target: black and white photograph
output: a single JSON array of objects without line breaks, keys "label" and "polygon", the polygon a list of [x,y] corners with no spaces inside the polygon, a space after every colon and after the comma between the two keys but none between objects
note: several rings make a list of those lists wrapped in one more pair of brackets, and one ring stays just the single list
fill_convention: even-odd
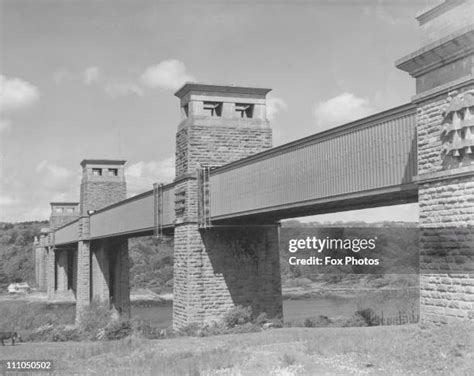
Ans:
[{"label": "black and white photograph", "polygon": [[219,376],[473,375],[474,366],[474,0],[0,0],[0,375]]}]

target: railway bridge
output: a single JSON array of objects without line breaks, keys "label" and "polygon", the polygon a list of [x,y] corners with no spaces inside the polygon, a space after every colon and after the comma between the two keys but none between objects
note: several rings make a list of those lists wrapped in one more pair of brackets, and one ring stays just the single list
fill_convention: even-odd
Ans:
[{"label": "railway bridge", "polygon": [[423,32],[422,48],[396,62],[396,66],[416,78],[416,93],[410,103],[277,147],[272,147],[272,132],[266,116],[266,96],[271,89],[187,83],[176,92],[182,116],[176,135],[176,177],[170,184],[155,184],[149,191],[127,199],[123,160],[86,159],[81,162],[82,176],[79,203],[53,202],[49,228],[34,245],[37,283],[47,291],[49,299],[68,294],[76,298],[76,320],[80,321],[82,313],[94,298],[109,302],[118,314],[130,316],[128,238],[147,235],[174,235],[174,285],[173,326],[178,329],[192,322],[202,323],[218,318],[233,305],[250,305],[254,312],[265,312],[270,316],[282,316],[281,284],[278,247],[280,219],[309,215],[414,202],[419,202],[421,297],[422,319],[437,322],[473,317],[474,291],[473,235],[474,215],[474,47],[473,2],[447,0],[417,17]]}]

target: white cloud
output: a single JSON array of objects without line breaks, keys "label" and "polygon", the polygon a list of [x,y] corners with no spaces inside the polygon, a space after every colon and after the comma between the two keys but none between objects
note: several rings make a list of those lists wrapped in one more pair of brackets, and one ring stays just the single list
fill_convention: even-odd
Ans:
[{"label": "white cloud", "polygon": [[21,108],[29,106],[35,103],[39,98],[39,91],[35,86],[28,82],[18,78],[8,78],[0,74],[0,111],[3,112],[21,109]]},{"label": "white cloud", "polygon": [[275,97],[269,97],[271,98],[267,98],[266,106],[267,116],[268,120],[273,121],[277,113],[283,110],[287,110],[287,105],[285,101],[281,98]]},{"label": "white cloud", "polygon": [[37,165],[36,170],[38,172],[47,172],[51,174],[55,177],[58,178],[62,178],[67,177],[71,175],[71,171],[63,167],[52,164],[45,160],[43,160]]},{"label": "white cloud", "polygon": [[195,78],[186,72],[186,68],[184,63],[175,59],[168,59],[170,60],[165,60],[154,66],[148,67],[142,75],[141,80],[144,85],[151,87],[156,87],[175,90],[182,86],[185,82],[195,81]]},{"label": "white cloud", "polygon": [[125,173],[127,184],[128,193],[132,196],[138,193],[152,189],[154,183],[168,183],[172,181],[175,175],[175,163],[174,158],[170,157],[160,161],[151,161],[147,162],[141,161],[130,165],[125,169]]},{"label": "white cloud", "polygon": [[133,83],[123,82],[117,82],[106,85],[104,89],[107,95],[113,98],[122,96],[131,95],[143,96],[143,91],[141,87]]},{"label": "white cloud", "polygon": [[143,91],[141,87],[135,83],[124,80],[109,79],[104,81],[102,78],[102,74],[97,66],[87,67],[83,73],[83,80],[84,84],[89,86],[94,85],[100,84],[100,86],[104,91],[107,96],[113,98],[130,95],[143,96]]},{"label": "white cloud", "polygon": [[[81,168],[77,166],[69,167],[43,160],[29,170],[25,171],[24,178],[19,179],[11,174],[1,178],[0,191],[0,221],[21,221],[45,219],[49,217],[50,207],[48,202],[55,201],[79,201],[79,195],[81,175]],[[6,170],[10,166],[4,166]]]},{"label": "white cloud", "polygon": [[343,124],[363,117],[373,112],[373,110],[370,105],[368,99],[356,97],[353,93],[343,93],[326,101],[320,102],[314,106],[314,110],[313,113],[316,118],[319,130],[329,129],[334,126]]},{"label": "white cloud", "polygon": [[[0,196],[0,221],[20,221],[44,219],[48,218],[50,209],[48,203],[52,201],[78,201],[81,176],[81,169],[77,167],[70,167],[46,160],[42,160],[35,166],[29,182],[19,182],[13,179],[2,180]],[[130,196],[152,189],[154,182],[170,183],[174,177],[174,158],[170,157],[159,161],[140,161],[131,165],[126,168],[127,189]],[[35,189],[31,191],[31,184],[35,185]]]},{"label": "white cloud", "polygon": [[109,97],[114,98],[131,95],[142,96],[144,95],[143,88],[139,83],[135,83],[133,79],[108,77],[104,75],[100,68],[96,66],[91,66],[80,72],[72,73],[69,71],[61,69],[54,73],[54,79],[57,84],[67,80],[72,80],[75,82],[81,81],[85,86],[93,86],[104,92]]},{"label": "white cloud", "polygon": [[86,68],[83,74],[83,80],[84,84],[88,85],[92,85],[98,83],[100,79],[100,72],[98,67],[94,66]]}]

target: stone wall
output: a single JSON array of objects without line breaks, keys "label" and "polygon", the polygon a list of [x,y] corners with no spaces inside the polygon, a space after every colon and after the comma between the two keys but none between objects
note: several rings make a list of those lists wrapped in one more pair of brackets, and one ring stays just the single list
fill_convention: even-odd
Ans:
[{"label": "stone wall", "polygon": [[199,229],[193,224],[177,226],[175,230],[174,308],[173,324],[177,329],[194,322],[201,323],[217,320],[232,307],[237,305],[250,306],[255,315],[265,311],[269,317],[282,317],[281,283],[278,251],[279,231],[278,226],[258,226]]},{"label": "stone wall", "polygon": [[130,297],[129,274],[128,241],[127,239],[116,238],[118,239],[105,239],[91,242],[91,283],[92,299],[110,304],[111,308],[119,315],[123,318],[130,318]]},{"label": "stone wall", "polygon": [[396,61],[396,66],[407,72],[416,79],[416,94],[411,100],[417,107],[418,173],[417,180],[419,195],[421,313],[422,321],[445,322],[459,318],[472,318],[474,306],[473,284],[474,268],[474,112],[474,57],[472,48],[474,41],[473,17],[474,3],[469,0],[446,0],[419,15],[418,19],[422,36],[420,49]]},{"label": "stone wall", "polygon": [[73,268],[77,269],[77,274],[74,278],[77,284],[76,295],[76,322],[80,321],[83,312],[93,299],[110,305],[117,313],[125,318],[130,318],[130,301],[128,247],[128,239],[110,239],[90,240],[90,210],[97,210],[126,199],[126,185],[123,167],[126,161],[102,160],[84,160],[81,164],[83,168],[80,197],[80,206],[81,218],[79,234],[80,240],[78,245],[77,258]]},{"label": "stone wall", "polygon": [[91,257],[90,250],[90,241],[86,240],[80,240],[78,244],[77,259],[77,275],[76,298],[76,322],[80,322],[83,313],[86,308],[90,305],[91,297],[90,272],[90,261]]},{"label": "stone wall", "polygon": [[79,225],[79,240],[76,253],[77,257],[76,266],[77,264],[76,291],[76,323],[80,322],[84,310],[90,305],[92,293],[91,280],[91,243],[89,239],[90,231],[90,224],[88,215],[80,218]]},{"label": "stone wall", "polygon": [[242,126],[234,128],[229,126],[201,126],[190,125],[179,130],[176,137],[176,177],[180,176],[185,173],[194,171],[203,163],[215,166],[220,166],[246,157],[257,153],[272,147],[272,130],[268,127],[261,127],[255,128]]},{"label": "stone wall", "polygon": [[47,257],[47,252],[45,247],[36,244],[34,249],[35,257],[35,270],[36,282],[40,291],[47,291],[47,274],[46,269],[47,261],[46,263]]},{"label": "stone wall", "polygon": [[122,200],[126,199],[126,185],[125,181],[83,181],[81,184],[81,191],[80,189],[81,201],[80,205],[82,215],[86,215],[88,210],[97,210]]},{"label": "stone wall", "polygon": [[39,276],[40,270],[39,272],[40,264],[40,253],[42,249],[39,246],[35,240],[35,242],[33,246],[33,253],[35,272],[35,282],[38,286],[39,284]]},{"label": "stone wall", "polygon": [[[263,117],[264,99],[260,98],[247,99],[252,103],[260,101],[258,105],[262,108],[258,118],[234,118],[233,112],[225,116],[201,116],[190,110],[191,116],[182,121],[178,128],[176,139],[176,169],[175,208],[176,220],[174,238],[174,284],[173,325],[175,329],[180,329],[191,323],[203,323],[220,319],[229,308],[237,305],[250,306],[255,314],[265,312],[271,317],[282,316],[281,289],[278,244],[278,227],[274,223],[263,226],[229,227],[212,227],[204,229],[199,227],[197,170],[203,166],[221,166],[271,148],[272,144],[272,133],[267,120]],[[222,87],[206,86],[207,92],[193,93],[193,84],[190,84],[191,96],[199,94],[199,101],[206,101],[208,96],[214,100],[223,102],[228,107],[229,98],[219,97]],[[226,95],[235,90],[240,90],[233,87],[225,87]],[[186,92],[186,86],[179,91]]]},{"label": "stone wall", "polygon": [[92,294],[92,299],[95,299],[108,302],[110,293],[109,283],[110,277],[110,266],[108,250],[106,247],[104,239],[91,242],[91,272]]},{"label": "stone wall", "polygon": [[443,152],[443,126],[444,112],[452,99],[470,90],[474,87],[471,85],[449,93],[442,93],[430,99],[419,104],[417,110],[417,128],[418,150],[418,175],[443,171],[470,166],[474,164],[474,154],[464,154],[458,157]]},{"label": "stone wall", "polygon": [[56,250],[56,274],[57,272],[56,278],[57,282],[56,283],[56,291],[68,291],[68,272],[69,274],[68,265],[68,251],[64,251]]},{"label": "stone wall", "polygon": [[452,101],[459,98],[473,86],[468,85],[455,92],[440,94],[419,104],[417,124],[418,134],[418,154],[419,196],[421,312],[423,320],[439,323],[461,318],[474,318],[474,172],[472,168],[474,161],[473,155],[467,152],[467,148],[461,148],[458,157],[453,152],[447,153],[453,137],[447,137],[446,130],[450,125],[446,113]]},{"label": "stone wall", "polygon": [[64,225],[77,219],[78,217],[78,213],[70,215],[54,215],[54,212],[50,217],[49,221],[51,230],[54,230]]},{"label": "stone wall", "polygon": [[110,242],[108,246],[109,248],[109,253],[112,259],[111,266],[111,270],[113,275],[111,281],[113,285],[112,298],[111,300],[112,308],[122,319],[129,319],[131,314],[130,293],[129,266],[129,254],[128,239],[117,238]]},{"label": "stone wall", "polygon": [[75,247],[76,248],[72,253],[72,259],[73,257],[72,264],[72,282],[74,295],[76,298],[77,292],[78,270],[78,244],[76,244]]},{"label": "stone wall", "polygon": [[53,247],[48,247],[46,257],[46,265],[45,269],[47,277],[46,278],[46,284],[48,300],[52,300],[54,298],[56,286],[55,266],[55,252]]},{"label": "stone wall", "polygon": [[[474,2],[471,0],[457,0],[459,1],[443,2],[436,7],[422,14],[417,17],[420,22],[421,30],[421,43],[426,44],[436,42],[440,39],[454,32],[458,31],[461,27],[466,27],[472,24],[472,19],[474,12]],[[463,6],[459,6],[459,3],[464,3]]]}]

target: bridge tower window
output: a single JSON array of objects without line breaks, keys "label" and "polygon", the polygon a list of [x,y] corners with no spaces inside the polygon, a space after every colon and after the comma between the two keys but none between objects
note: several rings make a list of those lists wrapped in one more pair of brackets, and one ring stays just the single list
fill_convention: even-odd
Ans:
[{"label": "bridge tower window", "polygon": [[118,169],[113,168],[109,168],[108,171],[108,176],[118,176]]},{"label": "bridge tower window", "polygon": [[92,171],[92,175],[95,176],[102,176],[102,169],[100,168],[93,168]]},{"label": "bridge tower window", "polygon": [[254,105],[252,104],[236,104],[235,106],[235,110],[240,118],[252,118],[253,116]]},{"label": "bridge tower window", "polygon": [[221,117],[222,115],[222,109],[223,103],[221,102],[212,102],[206,101],[204,102],[203,103],[203,111],[206,115],[214,117]]}]

